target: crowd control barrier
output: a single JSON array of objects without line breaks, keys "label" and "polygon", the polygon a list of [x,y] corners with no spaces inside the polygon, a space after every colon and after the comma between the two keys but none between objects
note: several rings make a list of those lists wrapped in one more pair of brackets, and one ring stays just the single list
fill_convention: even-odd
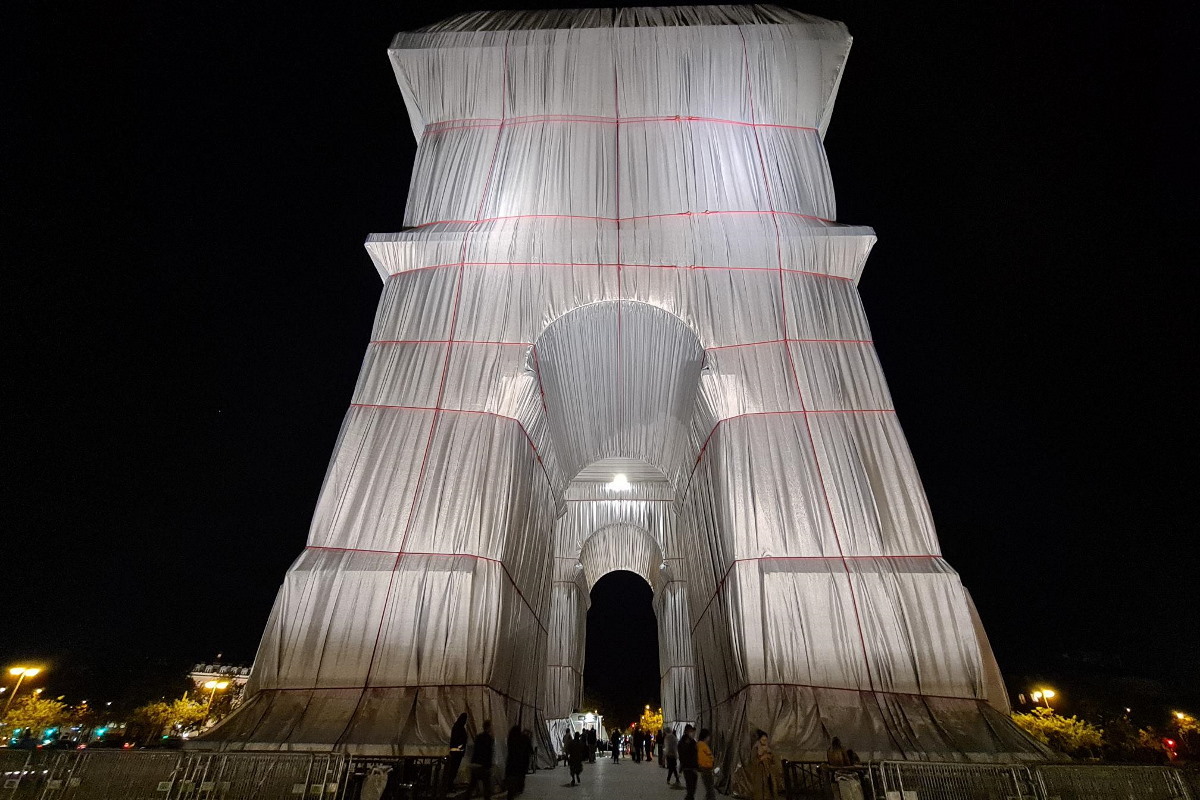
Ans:
[{"label": "crowd control barrier", "polygon": [[951,763],[900,761],[877,762],[855,767],[833,767],[816,763],[783,761],[785,797],[789,800],[1200,800],[1200,796],[1190,784],[1199,774],[1170,767],[1085,764],[1054,764],[1036,765]]},{"label": "crowd control barrier", "polygon": [[0,750],[0,800],[359,800],[364,778],[373,766],[389,767],[386,797],[396,800],[443,800],[443,759],[423,757],[365,758],[333,753],[203,752],[165,750],[143,751],[70,750]]}]

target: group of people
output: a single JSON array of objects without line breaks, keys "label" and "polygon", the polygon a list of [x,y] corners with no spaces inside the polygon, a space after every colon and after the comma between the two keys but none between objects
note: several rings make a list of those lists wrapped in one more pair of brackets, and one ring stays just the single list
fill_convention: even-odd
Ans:
[{"label": "group of people", "polygon": [[[525,778],[533,757],[534,749],[531,731],[521,729],[519,725],[513,725],[507,737],[507,754],[505,762],[504,786],[508,800],[512,800],[525,790]],[[493,793],[494,740],[491,720],[484,720],[480,732],[475,736],[469,767],[470,775],[466,798],[474,797],[477,786],[483,798],[490,800]],[[447,790],[451,789],[466,753],[468,716],[465,712],[460,714],[451,730],[450,739],[450,751],[444,778]]]},{"label": "group of people", "polygon": [[612,749],[614,762],[619,761],[619,757],[623,749],[623,745],[627,745],[631,759],[636,763],[640,763],[643,759],[647,761],[652,760],[656,744],[661,758],[663,748],[662,733],[655,735],[634,726],[628,735],[624,735],[617,729],[613,729],[610,736],[610,744]]},{"label": "group of people", "polygon": [[[627,738],[615,728],[610,736],[614,763],[618,761],[626,741],[634,762],[651,761],[657,748],[660,765],[667,769],[667,783],[679,788],[681,774],[686,792],[684,800],[694,800],[698,786],[704,786],[704,800],[715,800],[714,775],[715,760],[708,728],[697,732],[693,725],[687,723],[680,738],[669,727],[655,735],[635,727]],[[749,772],[753,800],[776,800],[784,795],[779,766],[766,732],[756,731]],[[504,780],[508,800],[512,800],[525,790],[525,779],[535,753],[531,732],[514,725],[508,733]],[[483,798],[492,797],[494,746],[491,720],[485,720],[479,733],[475,736],[469,766],[470,778],[465,798],[473,798],[478,787]],[[581,732],[567,732],[564,737],[562,754],[569,767],[572,787],[581,783],[584,761],[595,761],[597,739],[594,729]],[[446,766],[445,781],[447,790],[451,789],[467,751],[467,713],[461,713],[451,730],[449,757]],[[826,761],[833,768],[855,766],[859,760],[854,751],[845,749],[838,738],[834,737],[827,753]]]}]

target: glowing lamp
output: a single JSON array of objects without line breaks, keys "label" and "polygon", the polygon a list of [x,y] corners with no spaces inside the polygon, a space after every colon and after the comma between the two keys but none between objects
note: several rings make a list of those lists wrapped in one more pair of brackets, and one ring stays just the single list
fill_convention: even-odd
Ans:
[{"label": "glowing lamp", "polygon": [[615,474],[612,481],[606,485],[606,488],[612,491],[629,491],[632,487],[625,474]]}]

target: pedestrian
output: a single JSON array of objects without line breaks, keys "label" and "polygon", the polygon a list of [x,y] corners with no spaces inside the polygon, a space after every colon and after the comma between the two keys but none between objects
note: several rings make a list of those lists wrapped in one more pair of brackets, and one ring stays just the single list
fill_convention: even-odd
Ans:
[{"label": "pedestrian", "polygon": [[564,735],[561,753],[561,758],[564,764],[569,764],[569,759],[572,743],[572,733],[569,728]]},{"label": "pedestrian", "polygon": [[611,730],[610,741],[612,748],[612,759],[614,763],[619,763],[621,748],[621,741],[622,737],[618,729],[615,728]]},{"label": "pedestrian", "polygon": [[644,756],[647,763],[653,763],[654,761],[653,753],[654,745],[654,736],[647,731],[643,734]]},{"label": "pedestrian", "polygon": [[479,784],[482,791],[484,800],[490,800],[493,792],[493,778],[492,774],[494,743],[494,739],[491,731],[492,725],[491,720],[484,720],[482,727],[482,731],[475,737],[470,768],[471,776],[466,795],[467,800],[474,796],[475,787]]},{"label": "pedestrian", "polygon": [[538,771],[537,760],[537,747],[533,740],[532,733],[529,729],[523,729],[522,734],[528,746],[529,754],[529,760],[527,766],[527,774],[534,774]]},{"label": "pedestrian", "polygon": [[464,712],[459,715],[451,730],[449,740],[449,752],[444,779],[445,788],[449,791],[453,788],[463,759],[465,755],[466,747],[468,740],[467,727],[468,715]]},{"label": "pedestrian", "polygon": [[847,754],[840,741],[840,738],[835,736],[832,739],[826,755],[826,762],[833,767],[843,767],[849,765],[849,761]]},{"label": "pedestrian", "polygon": [[665,768],[663,736],[664,732],[661,728],[655,735],[655,745],[657,753],[657,758],[660,768]]},{"label": "pedestrian", "polygon": [[597,733],[594,727],[588,727],[585,732],[585,741],[588,758],[588,763],[594,764],[596,759],[597,743]]},{"label": "pedestrian", "polygon": [[634,763],[641,763],[641,730],[635,725],[631,727],[629,738],[630,755]]},{"label": "pedestrian", "polygon": [[507,752],[505,768],[505,788],[507,792],[507,799],[512,800],[525,789],[525,776],[529,765],[532,742],[526,738],[517,724],[510,729],[507,740]]},{"label": "pedestrian", "polygon": [[579,733],[575,733],[568,746],[568,762],[572,786],[576,785],[581,782],[583,761],[586,757],[586,747]]},{"label": "pedestrian", "polygon": [[753,749],[750,774],[752,783],[752,793],[753,800],[777,800],[781,789],[780,782],[777,778],[777,765],[775,756],[770,746],[768,735],[759,729]]},{"label": "pedestrian", "polygon": [[689,724],[684,727],[684,733],[678,744],[679,763],[684,779],[686,791],[685,800],[694,800],[698,777],[698,747],[693,735],[695,728]]},{"label": "pedestrian", "polygon": [[697,739],[697,753],[698,775],[705,788],[705,800],[715,800],[714,779],[714,757],[709,740],[710,734],[709,729],[701,729]]},{"label": "pedestrian", "polygon": [[669,729],[665,732],[664,741],[664,755],[666,763],[667,775],[667,784],[671,784],[672,776],[674,776],[674,783],[675,787],[679,787],[680,783],[680,776],[677,768],[678,758],[678,739],[673,729]]}]

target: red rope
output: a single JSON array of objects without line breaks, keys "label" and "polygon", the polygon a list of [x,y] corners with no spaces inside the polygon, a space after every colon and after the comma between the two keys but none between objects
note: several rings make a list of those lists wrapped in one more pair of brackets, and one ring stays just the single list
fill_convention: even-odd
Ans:
[{"label": "red rope", "polygon": [[[818,132],[817,128],[781,124],[750,122],[720,118],[693,116],[662,116],[620,117],[618,108],[616,117],[582,115],[528,115],[504,119],[484,118],[471,118],[451,119],[428,123],[422,133],[426,135],[458,130],[497,127],[501,125],[517,125],[543,122],[575,124],[596,124],[617,126],[622,124],[677,123],[692,122],[722,124],[755,128],[769,128],[810,132]],[[614,74],[616,62],[614,58]]]},{"label": "red rope", "polygon": [[[670,269],[703,271],[707,270],[718,271],[763,271],[775,273],[779,271],[777,267],[686,265],[669,265],[625,263],[619,264],[611,263],[555,262],[468,262],[464,265],[456,262],[422,266],[390,273],[387,279],[431,269],[456,268],[461,266],[474,267],[548,267],[561,268],[578,267],[591,268],[652,269]],[[793,274],[800,274],[845,281],[854,281],[851,277],[798,269],[786,268],[782,272]]]},{"label": "red rope", "polygon": [[619,223],[641,220],[681,217],[733,215],[778,216],[793,217],[826,223],[835,223],[833,220],[803,213],[772,209],[766,210],[721,210],[685,211],[640,215],[621,218],[589,215],[543,214],[525,214],[507,215],[484,218],[478,216],[482,209],[480,208],[475,219],[450,219],[436,220],[405,227],[406,232],[436,225],[464,224],[469,225],[525,219],[563,219]]},{"label": "red rope", "polygon": [[[431,684],[379,685],[316,687],[285,687],[263,688],[260,692],[310,692],[333,691],[357,691],[364,694],[368,690],[387,690],[400,689],[409,690],[432,689],[451,689],[455,688],[466,689],[476,688],[489,690],[499,696],[523,706],[534,708],[538,707],[518,699],[486,683],[460,683],[458,684]],[[355,715],[351,715],[351,724],[353,723]],[[361,704],[361,696],[359,702]]]},{"label": "red rope", "polygon": [[[437,428],[439,411],[444,397],[453,342],[457,324],[465,264],[465,259],[471,231],[463,237],[453,299],[449,329],[449,334],[436,403],[433,412],[426,444],[418,472],[405,529],[401,537],[399,552],[393,565],[385,595],[385,600],[366,675],[364,679],[364,688],[369,685],[373,672],[395,580],[407,541],[414,525],[417,505],[423,489],[429,457]],[[505,39],[504,66],[501,76],[501,121],[498,129],[490,166],[476,213],[477,217],[481,216],[503,133],[508,73],[508,52],[510,33]],[[344,737],[358,711],[357,706],[342,735]],[[527,430],[521,424],[521,428],[532,446]],[[534,620],[545,630],[535,611]],[[514,582],[514,586],[520,595],[520,590]]]},{"label": "red rope", "polygon": [[[805,413],[803,419],[818,478],[824,499],[837,549],[842,557],[861,647],[869,686],[874,687],[874,681],[852,577],[840,539],[836,521],[808,417]],[[784,277],[781,235],[776,217],[771,216],[775,229],[780,289],[782,338],[786,340],[789,336],[786,289]],[[748,48],[744,32],[739,26],[738,31],[742,39],[744,66],[752,121],[756,121],[756,114],[753,87],[748,58]],[[752,128],[769,206],[774,212],[775,205],[757,128]],[[804,397],[790,348],[785,346],[789,366],[797,391],[801,409],[805,409]]]},{"label": "red rope", "polygon": [[357,403],[351,403],[350,408],[371,408],[416,411],[432,411],[436,414],[447,413],[486,415],[510,421],[515,422],[527,441],[543,471],[546,480],[551,489],[555,488],[542,460],[540,452],[528,431],[519,419],[490,411],[473,409],[456,409],[441,407],[427,407],[379,404]]},{"label": "red rope", "polygon": [[406,551],[392,551],[312,545],[306,545],[305,549],[325,551],[379,554],[395,555],[398,563],[403,556],[427,556],[472,559],[498,564],[513,587],[529,609],[538,625],[544,632],[548,632],[533,606],[526,598],[521,589],[502,560],[481,555],[465,553],[428,552]]},{"label": "red rope", "polygon": [[709,711],[732,700],[746,690],[755,687],[769,687],[773,686],[847,692],[853,692],[861,694],[883,695],[967,701],[976,703],[983,702],[980,698],[967,696],[953,696],[908,692],[893,691],[873,688],[867,689],[796,683],[748,683],[743,688],[736,691],[709,709]]}]

